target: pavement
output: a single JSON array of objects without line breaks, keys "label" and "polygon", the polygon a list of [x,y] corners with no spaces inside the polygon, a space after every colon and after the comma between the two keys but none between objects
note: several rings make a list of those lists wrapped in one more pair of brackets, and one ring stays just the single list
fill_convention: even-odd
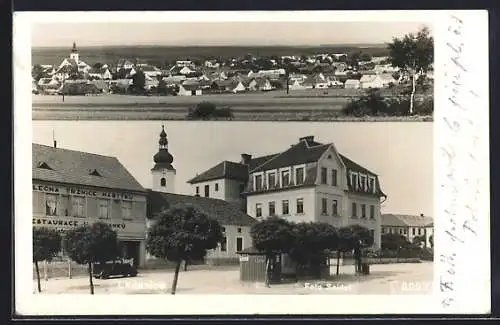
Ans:
[{"label": "pavement", "polygon": [[[354,266],[340,266],[340,275],[336,276],[336,266],[331,267],[331,275],[328,279],[278,284],[266,288],[263,283],[251,283],[239,281],[239,267],[225,267],[220,269],[202,270],[193,269],[179,272],[176,294],[382,294],[427,294],[432,292],[433,268],[433,262],[423,262],[421,263],[407,263],[371,265],[370,275],[365,276],[354,275]],[[100,279],[93,279],[96,294],[169,294],[174,274],[172,270],[143,270],[135,277]],[[89,277],[78,277],[76,278],[53,278],[46,280],[41,279],[42,294],[54,294],[73,293],[82,294],[89,293]],[[36,293],[36,280],[33,280],[33,292]]]}]

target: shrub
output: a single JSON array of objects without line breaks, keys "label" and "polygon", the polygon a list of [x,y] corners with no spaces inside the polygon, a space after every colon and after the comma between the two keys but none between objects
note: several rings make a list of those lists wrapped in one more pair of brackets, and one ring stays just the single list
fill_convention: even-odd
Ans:
[{"label": "shrub", "polygon": [[219,118],[232,118],[233,116],[232,110],[228,107],[217,109],[214,103],[208,102],[200,102],[194,109],[189,107],[187,117],[189,119],[197,119],[208,120],[214,117]]}]

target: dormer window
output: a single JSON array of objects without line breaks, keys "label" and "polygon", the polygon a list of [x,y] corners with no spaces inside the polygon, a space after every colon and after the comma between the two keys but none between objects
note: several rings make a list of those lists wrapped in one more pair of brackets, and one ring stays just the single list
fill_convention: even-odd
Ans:
[{"label": "dormer window", "polygon": [[369,191],[373,193],[377,192],[376,191],[375,182],[375,178],[370,177],[369,182]]},{"label": "dormer window", "polygon": [[272,172],[268,174],[268,186],[270,189],[276,187],[276,176],[275,172]]},{"label": "dormer window", "polygon": [[357,190],[359,186],[358,181],[358,177],[357,173],[351,173],[351,184],[353,189],[356,190]]},{"label": "dormer window", "polygon": [[296,176],[295,183],[296,185],[300,185],[304,183],[304,168],[297,168],[296,171]]},{"label": "dormer window", "polygon": [[366,183],[367,179],[366,176],[362,175],[361,177],[360,175],[360,179],[361,189],[362,191],[366,191]]},{"label": "dormer window", "polygon": [[43,169],[54,170],[45,162],[39,162],[37,166],[39,168]]},{"label": "dormer window", "polygon": [[89,174],[89,175],[101,177],[100,173],[95,169],[94,169],[90,171]]},{"label": "dormer window", "polygon": [[256,175],[255,178],[255,190],[258,191],[262,189],[262,175]]}]

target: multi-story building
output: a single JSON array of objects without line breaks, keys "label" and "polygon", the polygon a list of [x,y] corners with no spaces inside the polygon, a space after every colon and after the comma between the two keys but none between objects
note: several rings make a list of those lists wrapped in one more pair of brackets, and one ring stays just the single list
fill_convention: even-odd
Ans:
[{"label": "multi-story building", "polygon": [[146,222],[147,192],[116,158],[59,148],[53,147],[36,144],[32,144],[33,164],[32,168],[33,196],[33,227],[46,227],[59,230],[63,236],[66,231],[79,226],[96,222],[106,222],[116,231],[123,258],[132,258],[137,266],[143,266],[145,259],[145,236]]},{"label": "multi-story building", "polygon": [[433,218],[425,216],[421,214],[417,216],[413,215],[389,214],[382,214],[382,234],[398,234],[404,236],[409,242],[413,242],[416,237],[422,237],[425,247],[431,247],[430,241],[429,237],[433,235]]},{"label": "multi-story building", "polygon": [[[207,194],[204,198],[197,195],[186,195],[176,194],[175,183],[176,171],[172,164],[174,159],[172,155],[168,150],[168,145],[167,134],[162,126],[159,142],[159,149],[153,158],[155,164],[151,171],[153,188],[148,193],[148,228],[154,224],[156,215],[164,210],[174,206],[181,207],[192,207],[205,214],[210,218],[218,221],[221,226],[224,237],[224,241],[215,249],[208,251],[206,258],[208,263],[216,263],[237,262],[238,258],[237,252],[252,246],[252,241],[250,235],[250,228],[256,221],[236,206],[224,200],[224,196],[211,195]],[[226,184],[223,182],[218,185],[214,193],[228,192],[233,193],[231,187],[231,181]],[[147,254],[147,264],[157,264],[162,262]],[[211,188],[216,188],[213,184]]]},{"label": "multi-story building", "polygon": [[378,175],[337,152],[333,143],[323,144],[315,141],[313,136],[301,137],[298,142],[286,150],[276,154],[255,158],[247,154],[243,154],[240,163],[230,162],[222,162],[188,181],[193,187],[195,194],[209,197],[214,195],[229,202],[246,205],[246,212],[257,220],[262,220],[270,216],[279,216],[295,222],[306,221],[315,221],[326,222],[338,227],[356,224],[362,225],[370,229],[374,238],[374,248],[380,248],[381,215],[380,210],[381,199],[386,197],[381,188]]}]

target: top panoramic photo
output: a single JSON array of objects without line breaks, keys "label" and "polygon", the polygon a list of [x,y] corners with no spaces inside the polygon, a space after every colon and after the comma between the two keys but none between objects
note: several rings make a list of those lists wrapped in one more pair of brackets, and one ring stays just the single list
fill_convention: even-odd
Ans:
[{"label": "top panoramic photo", "polygon": [[431,24],[423,22],[365,21],[309,22],[305,21],[173,22],[41,22],[31,25],[32,118],[36,120],[196,120],[293,121],[432,121],[434,108],[434,38]]}]

